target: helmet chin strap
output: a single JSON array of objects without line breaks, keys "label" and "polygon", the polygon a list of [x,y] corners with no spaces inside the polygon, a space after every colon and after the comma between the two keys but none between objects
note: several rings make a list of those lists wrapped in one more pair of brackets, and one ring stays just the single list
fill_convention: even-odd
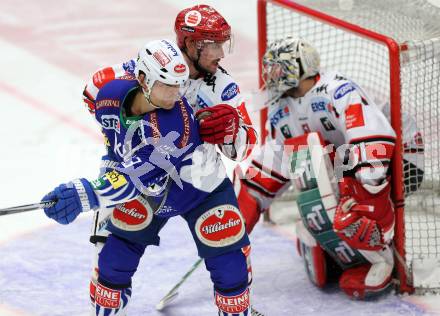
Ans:
[{"label": "helmet chin strap", "polygon": [[198,47],[197,52],[197,59],[194,61],[194,65],[197,71],[203,75],[207,73],[208,72],[204,69],[203,68],[199,63],[200,58],[202,49],[201,48],[199,49]]},{"label": "helmet chin strap", "polygon": [[146,100],[152,107],[156,109],[160,109],[161,107],[154,104],[151,99],[151,91],[149,88],[147,92],[146,90],[142,88],[143,94]]}]

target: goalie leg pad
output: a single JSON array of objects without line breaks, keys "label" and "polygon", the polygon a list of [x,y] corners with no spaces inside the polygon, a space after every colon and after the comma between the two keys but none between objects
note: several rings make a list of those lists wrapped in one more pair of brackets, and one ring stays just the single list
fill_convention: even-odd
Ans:
[{"label": "goalie leg pad", "polygon": [[383,279],[381,283],[372,284],[368,285],[366,281],[370,273],[377,274],[379,269],[384,268],[379,265],[364,264],[360,266],[346,270],[342,274],[339,281],[339,285],[342,290],[349,296],[355,299],[367,299],[376,297],[385,293],[391,288],[391,275],[392,269],[387,269],[386,273],[382,273],[382,276],[386,276],[388,273],[388,276]]},{"label": "goalie leg pad", "polygon": [[205,264],[207,269],[210,273],[212,281],[214,285],[214,291],[215,303],[219,310],[219,315],[226,316],[247,316],[250,312],[250,300],[249,285],[251,278],[251,271],[249,257],[249,246],[245,248],[229,252],[218,256],[205,259]]},{"label": "goalie leg pad", "polygon": [[312,283],[317,287],[322,288],[326,285],[327,281],[327,265],[325,253],[323,249],[318,245],[312,247],[308,246],[298,238],[300,253],[304,260],[304,265],[309,278]]},{"label": "goalie leg pad", "polygon": [[360,299],[366,299],[375,297],[384,293],[391,288],[391,278],[394,265],[394,259],[392,250],[390,246],[386,246],[379,251],[370,251],[360,250],[360,252],[370,263],[344,271],[339,282],[341,289],[349,296]]}]

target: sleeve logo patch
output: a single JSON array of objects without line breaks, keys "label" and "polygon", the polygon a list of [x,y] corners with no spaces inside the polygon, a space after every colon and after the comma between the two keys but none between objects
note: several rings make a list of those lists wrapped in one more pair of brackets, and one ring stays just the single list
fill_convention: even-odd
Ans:
[{"label": "sleeve logo patch", "polygon": [[334,96],[335,99],[339,99],[343,97],[350,92],[356,89],[355,88],[351,83],[346,83],[341,86],[335,91]]},{"label": "sleeve logo patch", "polygon": [[210,209],[200,216],[196,222],[195,229],[197,235],[200,241],[204,244],[213,247],[225,247],[233,244],[240,240],[245,235],[245,228],[242,216],[239,210],[234,205],[223,205],[221,206]]},{"label": "sleeve logo patch", "polygon": [[226,86],[221,95],[221,97],[222,101],[228,101],[237,96],[240,91],[238,85],[235,83],[230,83],[230,84]]},{"label": "sleeve logo patch", "polygon": [[364,126],[365,125],[364,120],[363,112],[362,108],[362,104],[358,103],[360,104],[353,104],[348,107],[345,111],[346,127],[347,130],[352,128]]},{"label": "sleeve logo patch", "polygon": [[99,178],[90,182],[92,186],[92,187],[94,190],[98,190],[102,188],[103,186],[104,188],[105,180],[103,178]]},{"label": "sleeve logo patch", "polygon": [[120,124],[119,117],[115,115],[102,115],[101,118],[101,125],[103,129],[109,130],[113,130],[117,132],[118,133],[120,133]]},{"label": "sleeve logo patch", "polygon": [[111,184],[113,188],[113,189],[117,189],[121,187],[126,184],[127,184],[127,181],[125,177],[121,174],[116,171],[110,171],[112,172],[105,173],[105,176]]}]

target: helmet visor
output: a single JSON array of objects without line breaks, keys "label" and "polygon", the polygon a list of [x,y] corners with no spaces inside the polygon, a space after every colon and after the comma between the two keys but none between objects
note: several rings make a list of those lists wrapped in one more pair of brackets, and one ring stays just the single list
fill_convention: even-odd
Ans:
[{"label": "helmet visor", "polygon": [[232,35],[228,40],[224,41],[201,40],[197,42],[198,47],[203,50],[203,53],[212,58],[220,58],[224,57],[225,54],[232,54],[233,50],[234,42]]}]

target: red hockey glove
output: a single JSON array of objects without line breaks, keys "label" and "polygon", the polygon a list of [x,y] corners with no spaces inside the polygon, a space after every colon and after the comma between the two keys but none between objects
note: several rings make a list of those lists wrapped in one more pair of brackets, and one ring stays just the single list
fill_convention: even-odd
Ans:
[{"label": "red hockey glove", "polygon": [[200,136],[203,141],[214,144],[229,144],[234,142],[237,136],[239,125],[239,114],[235,108],[226,104],[220,104],[209,108],[202,109],[196,112],[196,117],[200,122]]},{"label": "red hockey glove", "polygon": [[390,198],[390,185],[388,184],[377,193],[373,194],[369,192],[358,182],[354,179],[350,178],[343,178],[339,185],[340,189],[340,200],[336,210],[333,225],[336,234],[354,248],[366,250],[380,250],[384,245],[384,231],[389,229],[393,224],[393,207]]}]

